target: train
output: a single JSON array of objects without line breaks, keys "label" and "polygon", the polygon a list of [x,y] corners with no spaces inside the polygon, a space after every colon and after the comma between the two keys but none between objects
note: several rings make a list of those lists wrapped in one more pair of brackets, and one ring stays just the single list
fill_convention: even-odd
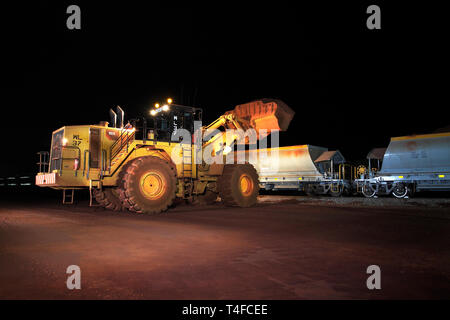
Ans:
[{"label": "train", "polygon": [[450,132],[438,133],[397,137],[392,137],[387,148],[375,148],[369,151],[366,164],[357,166],[349,163],[339,150],[329,150],[328,148],[310,145],[301,145],[245,151],[245,160],[253,165],[258,172],[260,188],[267,191],[296,190],[304,192],[309,195],[330,195],[336,197],[346,195],[362,195],[369,198],[385,195],[392,195],[397,198],[408,198],[417,192],[426,191],[450,191]]}]

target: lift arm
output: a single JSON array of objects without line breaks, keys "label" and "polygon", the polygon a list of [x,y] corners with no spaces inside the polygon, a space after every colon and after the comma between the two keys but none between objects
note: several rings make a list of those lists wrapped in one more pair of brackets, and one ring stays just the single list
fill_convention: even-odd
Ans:
[{"label": "lift arm", "polygon": [[[254,129],[256,134],[256,139],[259,140],[264,138],[270,134],[273,130],[280,131],[285,131],[288,127],[295,113],[295,112],[282,101],[273,99],[263,99],[236,106],[233,110],[227,112],[210,124],[202,128],[204,136],[209,136],[216,130],[223,128],[225,130],[215,134],[203,144],[203,148],[212,143],[218,144],[213,150],[222,150],[226,145],[230,146],[244,137],[240,136],[249,129]],[[234,129],[235,131],[233,135],[226,137],[225,129]],[[247,136],[244,143],[248,143],[248,138]],[[229,141],[226,141],[227,137]]]}]

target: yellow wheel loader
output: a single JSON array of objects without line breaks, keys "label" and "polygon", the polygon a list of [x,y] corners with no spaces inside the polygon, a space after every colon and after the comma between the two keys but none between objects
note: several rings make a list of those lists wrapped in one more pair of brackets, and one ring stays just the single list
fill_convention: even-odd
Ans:
[{"label": "yellow wheel loader", "polygon": [[168,98],[168,103],[161,106],[157,104],[147,115],[137,119],[131,119],[125,124],[123,110],[118,106],[116,111],[110,110],[111,124],[103,121],[98,125],[65,126],[53,132],[50,152],[40,152],[39,171],[36,177],[36,185],[63,190],[63,203],[73,203],[74,190],[88,188],[90,193],[90,205],[94,205],[93,200],[103,207],[117,211],[127,210],[140,213],[157,213],[165,211],[178,199],[208,203],[216,201],[219,197],[226,205],[248,207],[256,203],[259,190],[258,174],[250,163],[230,163],[225,160],[228,153],[241,141],[248,143],[248,129],[254,130],[257,139],[261,139],[275,130],[286,130],[295,112],[280,100],[264,99],[236,106],[233,110],[227,112],[208,126],[201,126],[202,109],[175,104]]}]

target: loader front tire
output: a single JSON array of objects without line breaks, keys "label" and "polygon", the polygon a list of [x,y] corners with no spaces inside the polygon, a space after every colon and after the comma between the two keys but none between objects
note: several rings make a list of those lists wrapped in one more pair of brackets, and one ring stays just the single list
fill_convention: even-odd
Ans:
[{"label": "loader front tire", "polygon": [[121,191],[122,202],[126,202],[129,206],[130,211],[149,214],[155,214],[165,211],[173,202],[176,196],[177,186],[176,167],[164,159],[152,156],[141,157],[134,160],[129,164],[123,177],[122,192]]},{"label": "loader front tire", "polygon": [[230,206],[249,207],[256,204],[259,191],[259,184],[257,171],[255,169],[251,164],[233,164],[224,166],[223,174],[218,179],[217,184],[219,195],[225,205]]}]

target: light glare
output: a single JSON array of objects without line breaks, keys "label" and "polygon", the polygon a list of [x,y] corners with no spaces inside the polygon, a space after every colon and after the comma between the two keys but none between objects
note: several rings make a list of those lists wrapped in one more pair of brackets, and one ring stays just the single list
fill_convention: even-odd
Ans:
[{"label": "light glare", "polygon": [[229,146],[225,146],[223,152],[223,154],[227,154],[232,151],[232,148]]}]

